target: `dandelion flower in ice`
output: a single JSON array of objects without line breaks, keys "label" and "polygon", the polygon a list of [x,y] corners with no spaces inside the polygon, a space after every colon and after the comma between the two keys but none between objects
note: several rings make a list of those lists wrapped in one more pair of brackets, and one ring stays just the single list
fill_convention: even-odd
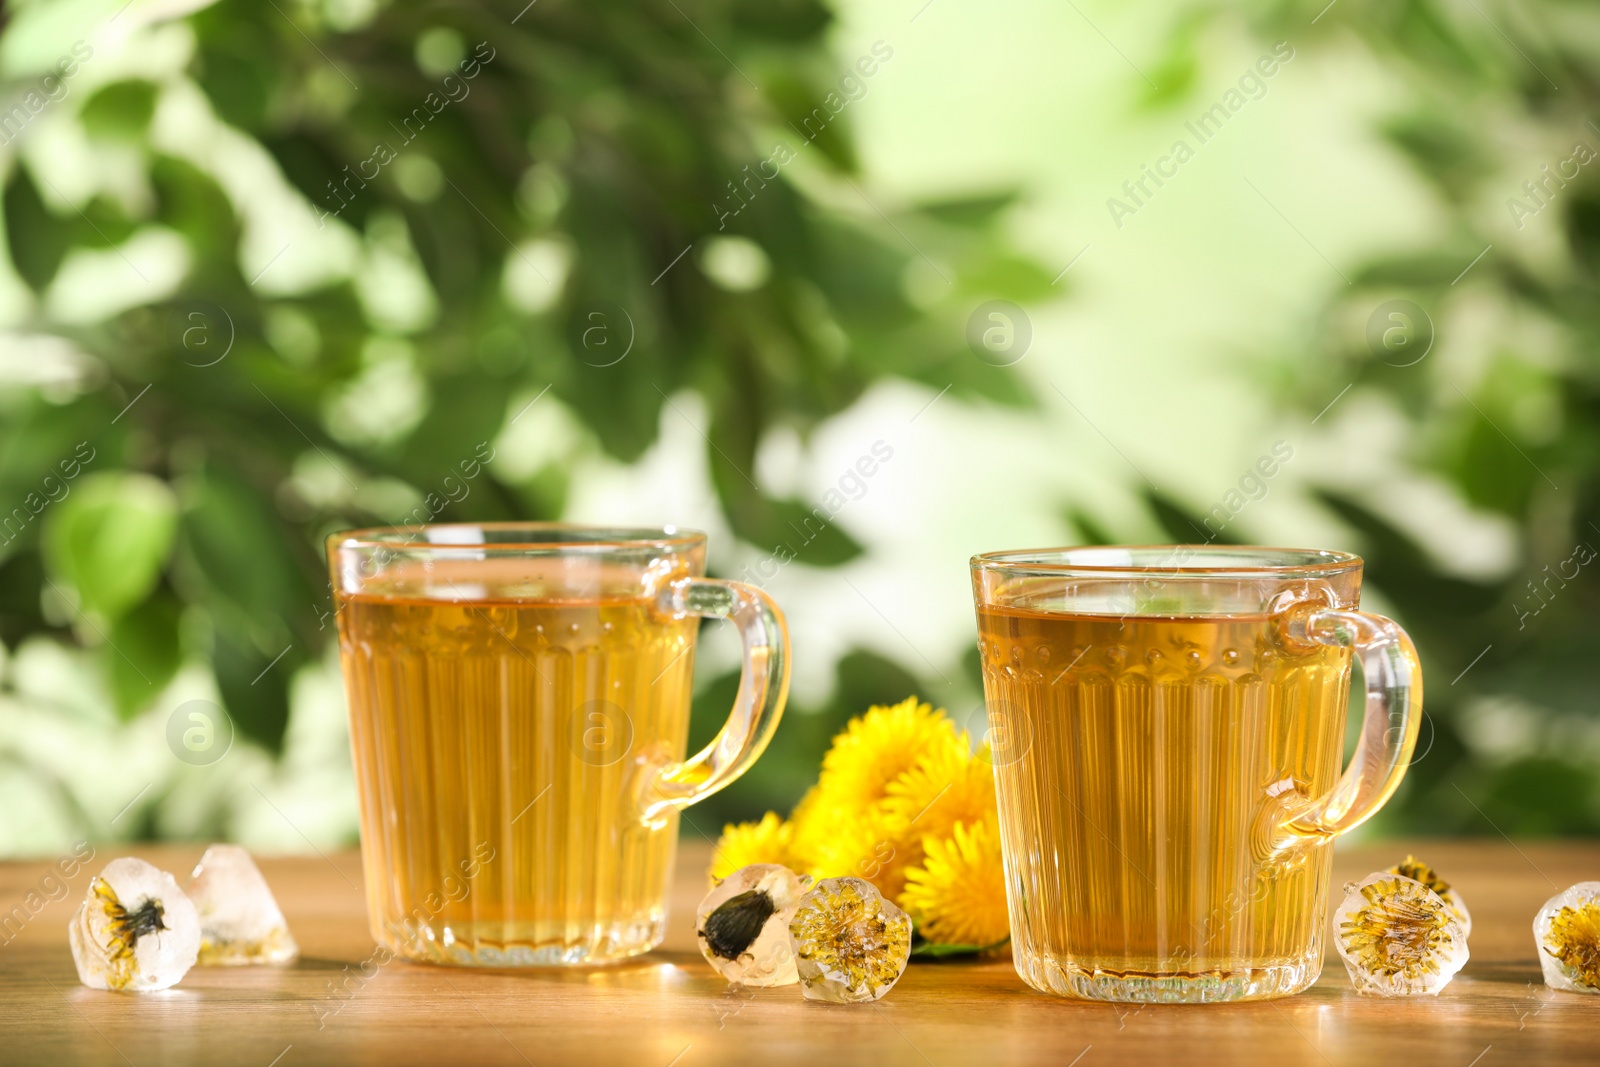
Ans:
[{"label": "dandelion flower in ice", "polygon": [[802,897],[788,928],[803,993],[807,998],[837,1003],[858,1003],[881,999],[898,981],[909,961],[912,923],[903,910],[884,898],[871,883],[852,877],[824,879]]},{"label": "dandelion flower in ice", "polygon": [[194,870],[187,892],[200,917],[203,932],[199,958],[202,965],[279,964],[295,960],[299,950],[270,888],[248,852],[237,845],[219,844],[209,847]]},{"label": "dandelion flower in ice", "polygon": [[69,941],[81,983],[92,988],[135,991],[161,990],[177,984],[196,962],[201,940],[201,926],[195,907],[170,874],[134,857],[114,859],[89,885],[86,897],[69,924]]},{"label": "dandelion flower in ice", "polygon": [[1414,879],[1383,872],[1373,874],[1347,888],[1347,896],[1335,913],[1335,940],[1357,992],[1379,996],[1436,995],[1468,960],[1467,940],[1460,920],[1438,894]]},{"label": "dandelion flower in ice", "polygon": [[788,929],[793,913],[812,881],[776,864],[755,864],[733,871],[704,898],[697,912],[697,934],[702,954],[715,970],[731,982],[754,987],[788,985],[799,981]]},{"label": "dandelion flower in ice", "polygon": [[1600,993],[1600,882],[1590,881],[1577,884],[1547,901],[1535,918],[1534,930],[1545,980],[1550,987],[1570,992]]},{"label": "dandelion flower in ice", "polygon": [[1388,869],[1389,873],[1401,875],[1421,883],[1440,896],[1451,909],[1462,924],[1464,936],[1470,936],[1472,926],[1470,914],[1458,891],[1442,879],[1432,867],[1409,853],[1403,862]]}]

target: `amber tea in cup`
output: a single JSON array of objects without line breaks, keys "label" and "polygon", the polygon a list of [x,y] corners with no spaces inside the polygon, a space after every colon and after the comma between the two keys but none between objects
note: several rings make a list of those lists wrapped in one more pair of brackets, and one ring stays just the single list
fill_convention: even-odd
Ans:
[{"label": "amber tea in cup", "polygon": [[[1357,611],[1361,560],[1336,552],[1201,546],[1157,546],[991,553],[972,563],[985,692],[993,738],[1015,962],[1022,979],[1039,990],[1095,999],[1168,1002],[1240,1000],[1290,994],[1310,986],[1321,970],[1333,838],[1370,817],[1397,788],[1414,746],[1421,710],[1421,673],[1410,641],[1392,621]],[[1367,688],[1365,723],[1350,767],[1339,770],[1353,654],[1361,656]]]},{"label": "amber tea in cup", "polygon": [[[762,591],[740,583],[703,579],[705,536],[694,531],[487,524],[358,531],[329,539],[357,781],[370,922],[378,942],[400,956],[436,962],[501,966],[606,962],[646,951],[662,939],[679,809],[721,788],[755,762],[777,725],[787,686],[787,635],[780,613]],[[695,642],[700,616],[729,617],[744,641],[744,672],[733,716],[710,746],[685,761]]]}]

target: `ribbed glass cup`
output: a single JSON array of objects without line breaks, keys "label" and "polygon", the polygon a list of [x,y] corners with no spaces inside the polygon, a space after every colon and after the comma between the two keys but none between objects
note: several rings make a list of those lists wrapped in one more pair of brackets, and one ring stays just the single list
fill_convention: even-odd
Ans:
[{"label": "ribbed glass cup", "polygon": [[[994,753],[1015,962],[1021,978],[1040,991],[1117,1001],[1208,1002],[1286,995],[1310,986],[1321,970],[1333,837],[1369,816],[1391,794],[1409,758],[1420,707],[1420,678],[1409,643],[1393,623],[1357,612],[1361,561],[1350,555],[1295,550],[1158,546],[993,553],[973,560],[980,651]],[[1353,645],[1367,659],[1368,723],[1349,773],[1339,774]]]},{"label": "ribbed glass cup", "polygon": [[[329,545],[358,788],[370,922],[376,939],[396,955],[433,962],[495,966],[602,963],[647,951],[662,939],[679,809],[720,788],[750,766],[770,739],[786,692],[787,638],[779,614],[763,593],[746,585],[703,578],[705,535],[669,529],[620,530],[536,525],[431,526],[359,532],[332,538]],[[732,718],[706,751],[684,760],[699,615],[731,618],[745,643],[745,673]]]}]

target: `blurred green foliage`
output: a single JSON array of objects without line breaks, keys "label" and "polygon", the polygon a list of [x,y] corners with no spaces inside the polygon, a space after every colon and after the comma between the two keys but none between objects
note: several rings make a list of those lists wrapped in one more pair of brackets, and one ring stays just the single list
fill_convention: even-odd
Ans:
[{"label": "blurred green foliage", "polygon": [[[758,442],[779,425],[803,434],[852,405],[871,384],[892,376],[1016,406],[1031,402],[1014,378],[990,374],[966,352],[960,319],[976,299],[1040,297],[1051,279],[996,237],[1010,194],[910,206],[877,203],[859,183],[848,113],[817,112],[859,60],[829,51],[830,12],[814,0],[546,3],[383,4],[341,23],[358,5],[215,3],[186,18],[193,50],[180,72],[118,79],[49,106],[72,111],[86,141],[126,172],[74,204],[34,155],[10,153],[3,177],[6,249],[18,275],[38,297],[31,332],[69,340],[81,371],[72,387],[9,389],[0,400],[0,499],[24,508],[0,549],[0,641],[54,633],[91,649],[124,721],[146,710],[185,660],[206,662],[239,733],[274,752],[284,743],[290,677],[321,656],[331,633],[321,538],[338,528],[400,522],[560,517],[568,491],[566,455],[516,477],[492,465],[458,499],[459,470],[548,388],[610,457],[636,461],[656,440],[671,397],[690,389],[707,405],[706,457],[722,512],[739,538],[769,548],[813,505],[763,494],[751,479]],[[151,231],[180,235],[188,260],[176,290],[155,300],[131,297],[111,316],[54,315],[50,295],[77,254],[115,248]],[[225,129],[232,154],[260,150],[317,219],[314,233],[264,211],[270,187],[246,188],[203,143],[224,135],[162,126],[195,91]],[[321,281],[295,282],[293,245],[332,231],[353,247],[354,265]],[[95,455],[57,503],[27,504],[81,441]],[[804,563],[839,564],[861,548],[833,524],[802,549]],[[131,260],[121,283],[136,293],[145,274]],[[904,674],[873,695],[903,697]],[[863,690],[847,684],[839,697],[853,708]],[[10,79],[20,93],[37,74]]]},{"label": "blurred green foliage", "polygon": [[[1600,19],[1594,10],[1545,1],[1509,8],[1410,0],[1397,4],[1342,0],[1313,25],[1303,4],[1197,5],[1177,21],[1164,69],[1187,70],[1199,26],[1247,24],[1265,40],[1290,40],[1298,50],[1338,57],[1354,44],[1370,52],[1398,81],[1376,131],[1416,176],[1437,219],[1435,241],[1397,246],[1345,271],[1351,282],[1334,290],[1306,346],[1268,361],[1278,399],[1314,415],[1345,388],[1386,396],[1408,423],[1406,462],[1451,484],[1470,505],[1508,520],[1516,532],[1516,566],[1502,578],[1470,578],[1335,480],[1318,493],[1321,503],[1359,538],[1368,586],[1386,599],[1409,630],[1427,667],[1426,716],[1415,759],[1401,791],[1374,822],[1381,831],[1415,833],[1600,834],[1600,791],[1591,756],[1597,723],[1596,664],[1600,662],[1600,581],[1585,559],[1600,549],[1600,165],[1580,161],[1600,157]],[[1396,298],[1414,301],[1432,322],[1432,356],[1387,358],[1368,341],[1374,309]],[[1152,492],[1147,503],[1169,537],[1189,541],[1203,519]],[[1528,217],[1553,212],[1564,248],[1521,236]],[[1549,167],[1514,173],[1511,146],[1541,145]]]},{"label": "blurred green foliage", "polygon": [[[0,148],[5,253],[32,301],[12,340],[37,377],[0,386],[0,640],[9,650],[41,635],[85,649],[118,723],[135,722],[186,664],[204,664],[241,735],[272,754],[285,749],[292,677],[323,658],[331,632],[321,537],[346,526],[438,519],[552,518],[564,514],[574,453],[557,442],[530,464],[491,463],[457,495],[462,469],[547,391],[580,421],[584,447],[627,463],[647,452],[684,392],[703,401],[706,468],[730,529],[762,551],[783,541],[811,503],[762,493],[752,481],[758,444],[776,429],[806,434],[888,378],[919,382],[961,398],[1027,407],[1026,378],[974,360],[962,340],[966,313],[989,297],[1039,304],[1060,288],[999,236],[1013,192],[918,204],[884,202],[861,177],[849,108],[825,103],[863,59],[830,48],[831,12],[815,0],[660,0],[428,4],[196,4],[180,47],[142,26],[150,54],[182,54],[177,68],[113,76],[47,105],[81,132],[85,158],[30,151],[31,127]],[[1540,221],[1558,217],[1563,247],[1518,240],[1509,201],[1528,197],[1505,163],[1541,143],[1554,167],[1579,139],[1600,149],[1600,34],[1589,11],[1543,0],[1516,8],[1344,0],[1321,13],[1274,0],[1243,6],[1187,2],[1171,14],[1166,48],[1134,88],[1137,108],[1158,113],[1195,100],[1215,33],[1245,30],[1352,71],[1372,58],[1388,80],[1375,131],[1415,178],[1436,236],[1402,243],[1351,268],[1299,349],[1260,358],[1275,400],[1314,415],[1342,390],[1386,398],[1409,424],[1407,460],[1516,529],[1517,567],[1502,577],[1467,576],[1331,475],[1317,499],[1360,542],[1370,583],[1414,634],[1428,668],[1427,717],[1416,763],[1378,827],[1415,833],[1593,833],[1600,830],[1600,787],[1582,752],[1593,747],[1600,584],[1549,578],[1581,541],[1600,548],[1600,293],[1600,166],[1589,165],[1537,204]],[[847,715],[931,689],[921,672],[860,649],[841,658],[829,703],[788,714],[760,769],[688,815],[698,830],[792,804]],[[1366,338],[1372,310],[1397,297],[1418,303],[1437,330],[1436,352],[1410,367],[1379,359]],[[53,55],[95,27],[40,33],[55,0],[9,5],[0,45],[29,32]],[[165,288],[132,261],[135,243],[168,236],[182,244],[180,280]],[[1147,516],[1174,541],[1194,541],[1204,517],[1152,489]],[[1072,502],[1063,517],[1090,542],[1143,540],[1145,533]],[[733,697],[731,675],[710,680],[697,699],[692,744],[706,741]],[[862,547],[832,524],[799,557],[819,567],[851,561]],[[68,283],[90,261],[111,268],[94,291],[109,311],[73,307]],[[58,768],[5,749],[0,772],[58,786]],[[20,99],[41,76],[34,68],[0,71],[6,99]],[[976,657],[967,656],[956,690],[977,691]],[[1472,348],[1470,375],[1438,352]]]}]

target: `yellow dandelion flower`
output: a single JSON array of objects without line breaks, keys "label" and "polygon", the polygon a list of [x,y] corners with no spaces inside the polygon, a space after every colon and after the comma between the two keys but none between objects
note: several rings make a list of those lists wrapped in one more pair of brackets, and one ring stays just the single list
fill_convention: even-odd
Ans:
[{"label": "yellow dandelion flower", "polygon": [[820,779],[795,806],[786,825],[788,866],[816,877],[856,876],[871,882],[893,901],[906,887],[906,870],[923,862],[923,837],[930,831],[945,837],[957,822],[977,823],[994,815],[993,778],[987,761],[973,757],[967,735],[957,730],[946,714],[913,697],[893,706],[875,706],[846,724],[826,754]]},{"label": "yellow dandelion flower", "polygon": [[971,826],[997,817],[995,784],[991,763],[983,749],[975,756],[962,747],[940,746],[920,757],[913,766],[888,785],[883,807],[904,821],[913,835],[946,838],[958,822]]},{"label": "yellow dandelion flower", "polygon": [[714,851],[709,875],[713,884],[718,883],[736,870],[752,864],[769,863],[790,866],[795,862],[792,853],[792,826],[769,811],[759,822],[726,825]]},{"label": "yellow dandelion flower", "polygon": [[[905,822],[879,804],[860,811],[833,809],[826,821],[829,829],[826,835],[817,835],[808,873],[816,877],[857,877],[871,882],[891,901],[903,889],[905,868],[921,859],[920,836],[909,832]],[[820,826],[824,821],[820,812],[812,817],[814,826]]]},{"label": "yellow dandelion flower", "polygon": [[1009,923],[998,827],[993,821],[987,820],[971,825],[956,823],[949,838],[925,837],[923,865],[906,870],[907,884],[898,901],[912,916],[921,935],[930,942],[940,944],[965,944],[985,946],[998,943],[1009,936]]},{"label": "yellow dandelion flower", "polygon": [[[874,706],[845,726],[827,753],[819,782],[802,799],[789,818],[793,829],[792,851],[803,869],[817,877],[858,876],[874,883],[887,898],[894,899],[905,886],[905,869],[922,861],[921,838],[928,828],[917,815],[955,778],[958,786],[948,804],[940,797],[940,814],[931,826],[944,832],[959,818],[980,819],[994,804],[973,798],[980,785],[965,766],[971,759],[967,734],[958,731],[946,715],[913,697],[894,706]],[[924,769],[909,782],[905,780],[920,767]]]},{"label": "yellow dandelion flower", "polygon": [[791,850],[797,865],[794,870],[812,872],[818,867],[821,856],[829,850],[830,843],[836,832],[837,814],[829,809],[817,785],[813,785],[802,797],[790,814],[789,823],[792,828]]},{"label": "yellow dandelion flower", "polygon": [[923,863],[925,836],[948,837],[957,822],[975,824],[995,815],[994,785],[989,765],[968,753],[963,733],[957,745],[936,744],[885,787],[885,797],[853,813],[828,803],[829,798],[821,792],[805,806],[812,873],[820,877],[848,874],[871,881],[888,899],[896,899],[906,886],[906,871]]},{"label": "yellow dandelion flower", "polygon": [[865,714],[850,721],[824,757],[817,802],[835,808],[859,810],[884,798],[889,784],[914,765],[920,757],[946,749],[967,750],[968,744],[946,715],[913,697],[893,706],[872,706]]},{"label": "yellow dandelion flower", "polygon": [[809,815],[818,807],[820,796],[818,787],[814,785],[805,792],[791,812],[789,821],[797,826],[805,821]]},{"label": "yellow dandelion flower", "polygon": [[1433,868],[1423,861],[1408,853],[1404,861],[1388,869],[1388,873],[1400,875],[1421,883],[1441,897],[1450,892],[1451,886],[1441,878]]},{"label": "yellow dandelion flower", "polygon": [[1575,986],[1588,989],[1600,989],[1600,906],[1592,901],[1575,907],[1570,905],[1562,907],[1552,918],[1548,932],[1544,937],[1544,950],[1563,964],[1568,972],[1567,976]]}]

